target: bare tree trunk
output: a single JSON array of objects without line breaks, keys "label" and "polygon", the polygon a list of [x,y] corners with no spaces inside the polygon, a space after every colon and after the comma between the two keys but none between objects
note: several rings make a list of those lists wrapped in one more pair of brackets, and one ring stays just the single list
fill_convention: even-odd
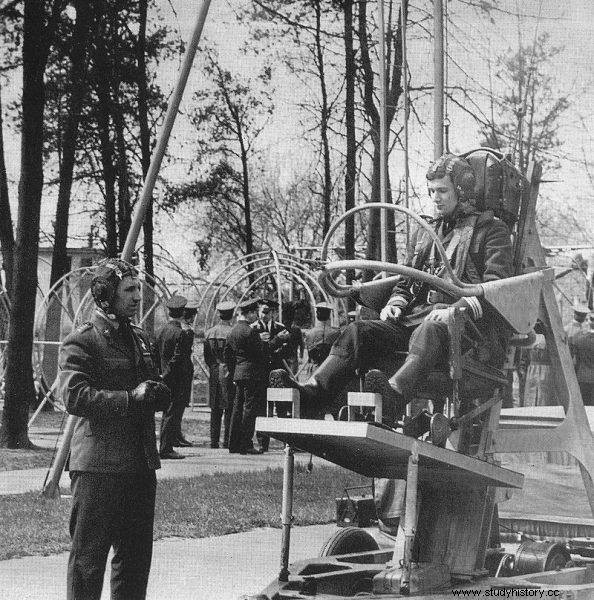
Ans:
[{"label": "bare tree trunk", "polygon": [[[353,39],[353,0],[344,0],[343,6],[344,16],[345,71],[345,115],[346,137],[346,161],[345,184],[345,212],[355,207],[356,159],[356,134],[355,111],[355,89],[356,67]],[[355,222],[352,217],[345,224],[345,259],[354,259],[355,253]],[[348,284],[352,283],[354,273],[350,270],[346,274]]]},{"label": "bare tree trunk", "polygon": [[12,297],[13,270],[14,252],[14,236],[9,197],[4,150],[3,135],[2,102],[0,97],[0,243],[2,254],[2,262],[4,273],[6,291],[9,297]]},{"label": "bare tree trunk", "polygon": [[[242,171],[242,193],[244,204],[245,232],[246,252],[247,256],[254,252],[253,239],[253,230],[251,214],[251,201],[249,183],[248,157],[241,133],[241,127],[238,127],[239,136]],[[255,280],[252,273],[253,267],[251,262],[248,266],[250,285]]]},{"label": "bare tree trunk", "polygon": [[315,49],[316,63],[320,85],[322,105],[320,119],[320,133],[322,145],[323,171],[323,191],[322,193],[324,217],[323,222],[323,236],[325,236],[330,228],[331,212],[331,176],[330,151],[328,137],[328,130],[329,114],[328,99],[323,52],[321,37],[321,7],[320,2],[314,0],[313,5],[315,12],[316,25],[315,34]]},{"label": "bare tree trunk", "polygon": [[117,154],[118,205],[118,228],[119,250],[123,249],[131,223],[131,213],[128,166],[126,144],[124,134],[124,120],[121,107],[118,102],[117,98],[118,94],[118,86],[116,85],[113,91],[113,98],[112,102],[114,127],[115,131]]},{"label": "bare tree trunk", "polygon": [[83,100],[87,90],[87,52],[90,17],[90,12],[84,0],[75,0],[76,16],[73,38],[71,59],[72,63],[70,99],[67,119],[62,140],[62,155],[59,174],[59,186],[55,222],[55,233],[50,284],[51,286],[69,270],[69,263],[67,255],[67,241],[71,193],[79,127]]},{"label": "bare tree trunk", "polygon": [[[142,177],[146,178],[150,166],[151,154],[148,115],[146,58],[145,54],[146,48],[147,0],[141,0],[139,4],[139,30],[137,46],[138,94],[138,114],[140,134]],[[145,275],[152,284],[154,280],[154,258],[153,235],[153,199],[151,198],[147,208],[143,225]],[[148,291],[144,297],[144,314],[150,309],[154,300],[154,295]],[[152,335],[154,332],[154,310],[145,322],[145,327]]]},{"label": "bare tree trunk", "polygon": [[[70,262],[67,252],[67,246],[72,183],[77,146],[77,141],[83,100],[87,91],[87,53],[89,33],[90,13],[84,0],[75,0],[76,16],[72,43],[71,64],[70,98],[67,118],[61,144],[62,151],[59,175],[59,186],[54,229],[55,234],[50,281],[51,287],[70,270]],[[45,329],[45,341],[59,341],[62,310],[61,302],[57,298],[48,305]],[[58,347],[50,345],[43,348],[43,374],[47,378],[46,385],[50,385],[57,375]]]},{"label": "bare tree trunk", "polygon": [[99,131],[101,160],[105,187],[105,218],[106,240],[106,255],[114,258],[118,253],[115,186],[116,174],[114,166],[114,157],[113,144],[110,133],[110,109],[111,99],[107,77],[107,72],[100,69],[105,73],[105,77],[99,76],[97,90],[98,97],[97,118]]},{"label": "bare tree trunk", "polygon": [[[380,139],[380,122],[379,113],[374,102],[374,75],[369,53],[366,2],[360,0],[359,5],[358,34],[361,50],[361,59],[364,81],[364,101],[365,109],[371,122],[371,138],[374,146],[373,157],[373,162],[371,202],[380,202],[380,170],[381,166],[379,157]],[[402,92],[402,31],[400,19],[400,11],[398,11],[398,20],[392,70],[388,79],[388,91],[386,101],[386,124],[388,130],[395,116],[398,100]],[[371,259],[380,260],[380,211],[371,211],[368,222],[368,242],[367,257]],[[388,239],[387,257],[389,261],[395,261],[397,256],[394,236],[389,234]],[[394,214],[390,212],[387,219],[387,224],[389,231],[394,231]],[[387,177],[387,202],[391,202],[390,185],[388,172]],[[390,55],[386,61],[388,69],[390,64]]]},{"label": "bare tree trunk", "polygon": [[45,5],[37,0],[24,0],[23,76],[21,157],[21,176],[19,186],[19,202],[14,267],[13,298],[8,340],[4,406],[0,431],[0,447],[23,448],[32,447],[27,430],[29,405],[34,397],[32,366],[33,329],[36,293],[40,214],[43,180],[44,105],[45,101],[44,74],[49,49],[63,2],[58,1],[53,5],[51,19],[46,26]]}]

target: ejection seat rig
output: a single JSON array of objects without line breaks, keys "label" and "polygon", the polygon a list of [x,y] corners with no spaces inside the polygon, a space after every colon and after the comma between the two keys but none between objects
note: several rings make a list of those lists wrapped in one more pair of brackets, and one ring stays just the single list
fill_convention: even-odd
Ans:
[{"label": "ejection seat rig", "polygon": [[[439,445],[412,437],[369,421],[328,421],[293,418],[259,417],[257,430],[285,443],[280,574],[257,598],[270,600],[315,598],[334,599],[357,597],[394,598],[406,595],[436,599],[452,597],[452,589],[490,590],[485,596],[512,596],[521,589],[543,590],[541,597],[556,589],[555,597],[594,598],[594,564],[569,568],[570,554],[562,544],[532,542],[510,555],[501,548],[498,539],[497,503],[510,497],[509,491],[523,487],[523,475],[500,467],[494,455],[510,452],[566,451],[577,459],[593,515],[594,511],[594,446],[553,290],[554,272],[546,267],[535,224],[535,209],[541,172],[539,164],[532,164],[525,178],[500,153],[484,148],[463,154],[474,167],[478,182],[477,197],[512,227],[515,275],[508,279],[472,285],[460,281],[450,269],[443,278],[398,264],[369,261],[347,260],[325,263],[320,280],[328,292],[337,296],[352,296],[365,305],[380,309],[394,283],[394,274],[420,281],[455,298],[481,295],[506,321],[514,333],[509,342],[510,358],[517,344],[530,343],[536,325],[544,331],[555,376],[559,404],[564,407],[565,417],[561,424],[551,428],[505,429],[500,419],[501,389],[507,382],[506,373],[474,359],[472,351],[463,353],[462,336],[472,335],[463,310],[451,307],[449,371],[434,374],[441,383],[430,388],[444,390],[448,401],[434,404],[445,407],[447,443]],[[289,547],[292,512],[294,449],[302,450],[368,477],[406,480],[404,547],[379,548],[373,537],[357,529],[348,543],[328,544],[322,557],[289,565]],[[327,260],[330,238],[344,220],[360,210],[381,209],[403,213],[429,231],[443,260],[447,265],[445,250],[427,223],[402,206],[370,204],[349,210],[330,230],[322,248],[322,261]],[[337,281],[337,274],[348,269],[367,269],[393,275],[353,287]],[[298,417],[299,401],[295,390],[274,390],[268,400],[293,402],[292,417]],[[382,400],[375,397],[358,403],[373,407],[378,418]],[[477,348],[481,339],[473,339],[463,347]],[[340,534],[343,543],[350,533]]]}]

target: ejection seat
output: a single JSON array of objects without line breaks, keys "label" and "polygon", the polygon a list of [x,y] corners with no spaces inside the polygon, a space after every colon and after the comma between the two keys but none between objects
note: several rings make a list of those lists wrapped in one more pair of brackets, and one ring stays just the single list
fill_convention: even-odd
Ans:
[{"label": "ejection seat", "polygon": [[[432,413],[437,414],[445,411],[453,427],[460,430],[455,446],[456,451],[480,455],[480,433],[494,406],[499,407],[502,391],[508,384],[506,369],[510,369],[516,344],[530,343],[531,335],[518,336],[509,328],[509,357],[504,364],[491,365],[486,348],[487,342],[463,309],[452,308],[448,327],[450,331],[450,350],[448,359],[437,369],[429,373],[411,405],[409,419],[418,420],[417,424],[411,423],[409,430],[420,435],[428,431]],[[525,246],[522,242],[531,198],[529,181],[500,153],[486,148],[480,148],[462,154],[472,165],[476,178],[475,195],[479,211],[490,210],[508,225],[512,238],[514,262],[514,275],[522,274],[524,270]],[[342,261],[327,264],[319,280],[331,295],[352,297],[357,303],[379,312],[389,297],[394,284],[394,276],[355,286],[341,285],[333,276],[336,272],[356,265],[360,268],[399,273],[458,296],[463,288],[468,292],[473,287],[459,281],[451,270],[443,282],[436,277],[401,265],[394,266],[372,261]],[[443,261],[446,262],[444,249],[430,225],[410,211],[400,206],[388,205],[389,209],[406,214],[432,235]],[[359,211],[387,205],[369,204],[349,211],[331,228],[322,250],[322,261],[327,259],[328,241],[342,221]],[[405,353],[395,353],[378,366],[391,375],[405,359]]]}]

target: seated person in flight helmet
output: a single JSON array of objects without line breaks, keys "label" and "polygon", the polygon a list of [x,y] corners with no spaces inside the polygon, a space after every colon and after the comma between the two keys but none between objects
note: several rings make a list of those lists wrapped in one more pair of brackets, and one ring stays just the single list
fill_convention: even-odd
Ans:
[{"label": "seated person in flight helmet", "polygon": [[[403,413],[405,404],[412,400],[419,384],[432,369],[446,364],[449,345],[447,322],[450,305],[464,307],[477,327],[489,341],[487,361],[494,367],[503,362],[508,332],[498,316],[481,297],[467,297],[456,300],[441,292],[430,290],[427,285],[402,276],[398,280],[387,303],[381,312],[379,320],[358,320],[347,325],[333,345],[329,356],[316,370],[305,384],[299,386],[284,373],[274,370],[269,378],[271,387],[299,387],[306,415],[319,414],[357,370],[367,371],[366,390],[383,393],[387,421],[393,421]],[[508,227],[489,210],[480,212],[476,206],[475,175],[469,162],[459,156],[445,154],[431,165],[426,176],[436,215],[431,224],[444,247],[453,271],[462,281],[473,284],[506,278],[512,275],[512,247]],[[420,227],[412,236],[405,265],[443,277],[444,269],[434,243],[426,230]],[[408,355],[404,363],[389,380],[376,368],[378,356],[408,350]]]}]

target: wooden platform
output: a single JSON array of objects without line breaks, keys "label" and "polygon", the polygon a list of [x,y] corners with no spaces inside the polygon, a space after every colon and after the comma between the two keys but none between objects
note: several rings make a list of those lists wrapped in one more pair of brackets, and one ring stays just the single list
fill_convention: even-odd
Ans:
[{"label": "wooden platform", "polygon": [[523,486],[523,475],[453,451],[437,447],[425,442],[364,422],[353,422],[259,417],[256,422],[256,430],[298,449],[304,450],[340,466],[368,477],[399,479],[406,478],[408,460],[414,442],[418,442],[419,456],[419,482],[437,486],[441,485],[468,488],[488,486],[519,488]]}]

